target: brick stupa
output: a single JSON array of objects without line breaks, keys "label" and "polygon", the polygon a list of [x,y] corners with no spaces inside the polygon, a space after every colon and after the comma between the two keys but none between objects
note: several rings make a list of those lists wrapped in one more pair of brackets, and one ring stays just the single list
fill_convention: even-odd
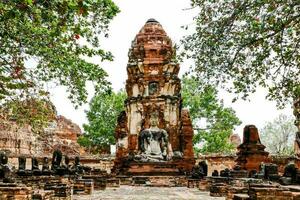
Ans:
[{"label": "brick stupa", "polygon": [[268,158],[269,153],[265,151],[265,146],[261,143],[258,131],[255,125],[248,125],[244,127],[243,138],[243,143],[238,146],[237,148],[238,150],[237,155],[238,157],[236,161],[237,165],[238,165],[242,168],[241,169],[249,171],[254,170],[259,171],[260,169],[260,164],[263,163],[268,163],[270,162],[269,157]]},{"label": "brick stupa", "polygon": [[193,130],[188,111],[182,108],[182,100],[180,92],[181,88],[180,80],[178,77],[180,67],[175,58],[175,50],[170,39],[162,27],[160,23],[153,19],[149,19],[136,36],[129,51],[129,61],[127,67],[128,78],[126,82],[126,90],[128,97],[125,103],[126,110],[121,113],[118,119],[118,124],[116,128],[115,134],[117,145],[116,157],[114,165],[114,170],[117,174],[134,175],[162,175],[179,174],[191,170],[195,162],[192,142],[193,134]]}]

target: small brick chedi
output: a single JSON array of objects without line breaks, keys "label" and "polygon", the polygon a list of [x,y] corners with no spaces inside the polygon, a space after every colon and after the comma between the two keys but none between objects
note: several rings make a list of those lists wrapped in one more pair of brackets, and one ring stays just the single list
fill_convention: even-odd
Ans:
[{"label": "small brick chedi", "polygon": [[149,19],[136,36],[129,51],[129,61],[127,67],[128,78],[126,82],[126,90],[128,97],[125,103],[126,110],[119,115],[118,122],[115,133],[117,144],[117,149],[114,169],[117,174],[137,174],[141,175],[168,174],[178,174],[191,170],[195,163],[192,144],[193,130],[188,111],[182,108],[182,100],[180,92],[181,88],[180,80],[178,77],[180,67],[175,58],[175,51],[172,45],[172,41],[167,35],[160,23],[153,19]]},{"label": "small brick chedi", "polygon": [[269,163],[270,161],[268,157],[269,153],[265,151],[265,146],[261,143],[258,131],[255,125],[248,125],[244,127],[243,138],[243,143],[238,146],[237,148],[238,150],[237,155],[238,157],[236,161],[239,166],[243,169],[248,171],[253,170],[259,171],[260,169],[260,164],[263,163]]}]

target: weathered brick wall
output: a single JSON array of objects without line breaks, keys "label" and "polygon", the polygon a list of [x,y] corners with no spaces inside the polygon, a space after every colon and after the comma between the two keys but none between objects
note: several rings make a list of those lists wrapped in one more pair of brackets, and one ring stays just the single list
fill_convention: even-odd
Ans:
[{"label": "weathered brick wall", "polygon": [[81,149],[77,141],[77,137],[82,134],[80,129],[78,125],[69,120],[62,116],[57,116],[56,120],[48,124],[49,125],[41,135],[38,135],[32,132],[30,125],[18,126],[16,122],[3,119],[0,119],[0,150],[8,153],[10,157],[16,157],[19,155],[23,155],[29,157],[34,156],[39,157],[44,156],[48,156],[52,155],[52,152],[57,148],[61,149],[64,154],[73,155],[79,155]]},{"label": "weathered brick wall", "polygon": [[0,120],[0,149],[9,152],[13,154],[33,154],[37,153],[38,148],[36,140],[36,136],[32,133],[31,128],[32,127],[28,126],[24,125],[25,126],[20,127],[13,121],[9,121],[1,119]]},{"label": "weathered brick wall", "polygon": [[205,160],[208,166],[208,174],[210,177],[212,173],[215,169],[216,170],[219,172],[227,168],[232,169],[235,164],[236,155],[207,155],[205,156],[200,156],[196,159],[196,163],[198,163]]},{"label": "weathered brick wall", "polygon": [[[210,174],[215,170],[219,171],[223,170],[227,168],[232,169],[235,164],[235,159],[238,157],[235,155],[219,155],[215,154],[213,155],[201,155],[196,159],[196,163],[205,160],[208,166],[208,175],[212,175]],[[278,166],[279,173],[283,173],[285,165],[289,163],[290,162],[294,162],[300,169],[300,160],[293,156],[280,156],[272,155],[270,156],[269,156],[272,163],[277,164]]]}]

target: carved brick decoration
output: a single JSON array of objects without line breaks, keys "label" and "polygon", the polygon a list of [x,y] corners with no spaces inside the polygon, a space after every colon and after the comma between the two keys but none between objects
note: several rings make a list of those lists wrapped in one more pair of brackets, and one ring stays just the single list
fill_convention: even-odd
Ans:
[{"label": "carved brick decoration", "polygon": [[236,161],[237,165],[241,166],[241,169],[246,170],[248,171],[253,170],[259,171],[259,167],[261,163],[262,162],[266,163],[270,161],[268,157],[269,153],[264,150],[265,146],[261,143],[258,131],[255,125],[248,125],[244,127],[243,138],[243,142],[242,144],[238,146],[238,150],[237,155],[238,157]]},{"label": "carved brick decoration", "polygon": [[129,51],[129,61],[127,67],[128,78],[126,82],[126,90],[128,97],[125,103],[126,110],[120,115],[116,129],[117,150],[115,164],[114,168],[116,172],[120,170],[130,171],[131,167],[133,170],[135,164],[138,165],[141,173],[145,170],[150,173],[156,166],[155,162],[149,163],[137,163],[131,158],[141,153],[139,138],[141,131],[151,128],[151,117],[155,115],[157,119],[157,129],[167,132],[168,138],[168,155],[172,155],[170,159],[159,163],[160,166],[164,165],[167,172],[169,166],[180,171],[189,171],[195,163],[192,142],[193,130],[188,111],[181,109],[182,101],[180,93],[181,86],[178,74],[180,69],[179,65],[175,60],[175,52],[170,39],[160,24],[155,19],[149,19],[136,36]]}]

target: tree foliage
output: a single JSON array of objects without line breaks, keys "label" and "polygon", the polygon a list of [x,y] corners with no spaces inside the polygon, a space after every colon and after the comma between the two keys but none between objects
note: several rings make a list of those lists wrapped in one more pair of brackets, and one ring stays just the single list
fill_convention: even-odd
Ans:
[{"label": "tree foliage", "polygon": [[[229,152],[234,148],[229,142],[229,137],[232,133],[235,126],[241,124],[233,109],[224,107],[223,102],[218,99],[217,95],[217,91],[214,87],[210,86],[203,86],[201,81],[194,77],[184,77],[182,80],[182,88],[183,106],[189,109],[193,124],[194,128],[197,132],[194,137],[193,141],[196,151],[199,151],[203,153],[224,153]],[[195,146],[200,143],[204,143],[203,148],[200,149]]]},{"label": "tree foliage", "polygon": [[278,104],[284,106],[287,100],[291,100],[300,97],[300,50],[299,46],[300,42],[300,1],[286,0],[282,1],[266,0],[191,0],[191,5],[200,12],[194,19],[196,27],[195,32],[184,38],[183,45],[185,50],[184,54],[195,60],[196,66],[195,70],[198,75],[205,83],[225,86],[228,90],[237,94],[242,94],[242,98],[246,98],[250,93],[255,91],[257,86],[261,86],[268,89],[268,93],[267,98],[277,100]]},{"label": "tree foliage", "polygon": [[83,57],[100,56],[100,60],[112,60],[112,55],[108,52],[106,52],[100,48],[100,43],[99,38],[107,33],[109,23],[119,10],[117,6],[110,0],[53,0],[49,1],[27,0],[2,0],[0,6],[0,100],[5,100],[9,97],[15,96],[18,99],[22,97],[29,98],[29,95],[23,96],[26,91],[30,90],[38,93],[43,90],[44,84],[49,82],[58,84],[67,87],[71,101],[77,105],[86,101],[87,93],[85,86],[87,81],[93,81],[96,90],[107,89],[108,83],[105,79],[107,75],[105,71],[97,65],[89,63]]},{"label": "tree foliage", "polygon": [[295,137],[295,133],[297,130],[295,126],[294,127],[294,122],[293,117],[281,114],[271,122],[267,122],[264,127],[260,130],[262,143],[266,146],[267,150],[268,151],[273,154],[280,155],[293,155],[294,150],[293,146]]},{"label": "tree foliage", "polygon": [[90,103],[90,109],[86,112],[88,121],[88,124],[83,124],[84,132],[84,137],[79,139],[79,143],[84,146],[96,146],[102,149],[108,148],[111,144],[115,144],[114,132],[117,124],[117,118],[120,113],[124,108],[124,102],[126,98],[126,95],[124,91],[120,91],[116,93],[113,92],[109,93],[101,93],[93,97]]},{"label": "tree foliage", "polygon": [[45,128],[48,124],[49,121],[55,120],[57,115],[55,106],[47,99],[40,99],[32,97],[24,100],[19,100],[9,101],[4,104],[0,109],[0,119],[2,118],[9,121],[14,121],[21,126],[24,125],[30,125],[32,129],[31,129],[34,133],[39,134],[43,134]]}]

